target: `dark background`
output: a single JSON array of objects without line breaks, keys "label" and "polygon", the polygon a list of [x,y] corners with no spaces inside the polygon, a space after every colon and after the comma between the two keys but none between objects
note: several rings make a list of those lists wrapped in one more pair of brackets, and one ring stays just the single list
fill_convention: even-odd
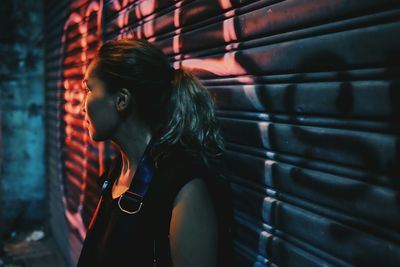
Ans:
[{"label": "dark background", "polygon": [[1,122],[0,230],[2,241],[9,240],[16,233],[40,228],[55,242],[47,249],[60,251],[68,266],[75,266],[88,225],[101,191],[94,182],[115,150],[109,143],[94,143],[88,137],[79,107],[82,100],[81,79],[87,65],[96,50],[105,40],[124,36],[146,38],[161,48],[175,67],[187,67],[198,75],[213,97],[227,146],[223,179],[228,180],[233,195],[235,256],[239,266],[400,266],[400,82],[400,2],[396,0],[338,0],[320,1],[298,0],[201,0],[197,1],[149,0],[140,1],[108,0],[19,1],[3,0],[0,5],[0,100]]}]

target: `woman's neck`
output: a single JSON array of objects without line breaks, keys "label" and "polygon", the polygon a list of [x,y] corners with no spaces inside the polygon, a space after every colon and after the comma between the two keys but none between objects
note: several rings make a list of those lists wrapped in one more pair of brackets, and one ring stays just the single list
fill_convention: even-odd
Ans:
[{"label": "woman's neck", "polygon": [[122,163],[121,169],[121,173],[119,178],[116,182],[118,185],[118,180],[120,179],[124,185],[129,186],[132,180],[135,173],[140,160],[144,152],[152,137],[150,130],[144,127],[141,127],[140,130],[136,127],[129,127],[129,123],[125,128],[125,129],[119,132],[112,141],[117,147],[121,155]]}]

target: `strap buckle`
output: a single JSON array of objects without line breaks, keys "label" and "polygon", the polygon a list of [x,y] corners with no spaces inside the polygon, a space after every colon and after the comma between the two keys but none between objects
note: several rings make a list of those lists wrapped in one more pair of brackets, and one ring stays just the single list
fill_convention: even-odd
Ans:
[{"label": "strap buckle", "polygon": [[[142,206],[143,202],[142,203],[143,198],[141,195],[134,193],[130,191],[126,191],[126,192],[122,194],[119,198],[118,203],[120,210],[128,214],[135,214],[139,212]],[[131,211],[126,209],[121,206],[121,202],[122,198],[126,195],[129,202],[128,204],[131,203],[136,202],[134,203],[135,205],[139,204],[135,211]]]}]

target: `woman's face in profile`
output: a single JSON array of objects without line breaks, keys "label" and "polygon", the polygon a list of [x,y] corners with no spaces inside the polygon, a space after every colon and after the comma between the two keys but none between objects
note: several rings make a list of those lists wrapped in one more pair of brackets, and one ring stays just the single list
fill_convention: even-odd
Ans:
[{"label": "woman's face in profile", "polygon": [[95,141],[103,141],[111,138],[118,124],[119,118],[115,103],[114,98],[106,89],[105,83],[100,80],[95,74],[95,70],[97,63],[96,61],[92,61],[89,66],[85,74],[83,81],[83,87],[85,94],[82,106],[82,110],[85,114],[85,125],[88,129],[90,137]]}]

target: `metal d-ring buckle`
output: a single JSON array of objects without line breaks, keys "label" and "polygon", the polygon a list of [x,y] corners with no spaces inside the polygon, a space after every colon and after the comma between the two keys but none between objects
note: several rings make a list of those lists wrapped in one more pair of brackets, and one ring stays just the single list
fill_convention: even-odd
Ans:
[{"label": "metal d-ring buckle", "polygon": [[134,214],[139,212],[142,206],[143,203],[140,199],[140,204],[137,210],[133,211],[129,211],[121,207],[121,203],[120,203],[123,196],[127,193],[131,194],[136,197],[140,197],[138,198],[142,199],[142,196],[139,195],[129,191],[127,191],[120,196],[118,201],[118,205],[121,211],[122,211],[129,214]]}]

